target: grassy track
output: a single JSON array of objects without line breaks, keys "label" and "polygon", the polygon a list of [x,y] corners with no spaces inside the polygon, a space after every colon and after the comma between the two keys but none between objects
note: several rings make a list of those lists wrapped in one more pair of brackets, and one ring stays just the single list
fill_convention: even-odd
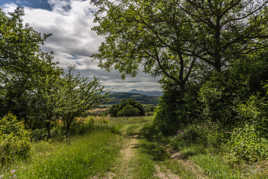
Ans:
[{"label": "grassy track", "polygon": [[99,128],[85,135],[73,137],[70,145],[60,142],[42,142],[33,144],[33,156],[31,160],[27,162],[19,163],[8,169],[0,179],[4,178],[39,179],[47,178],[52,179],[86,179],[88,178],[97,179],[193,179],[210,178],[215,179],[235,178],[264,179],[268,178],[268,171],[265,171],[268,165],[267,160],[260,164],[256,163],[255,166],[244,165],[246,167],[233,167],[223,161],[222,155],[209,152],[197,146],[186,146],[180,149],[177,157],[173,157],[165,153],[166,148],[161,148],[160,144],[148,141],[140,135],[143,128],[152,122],[152,117],[111,118],[98,119],[99,124]]}]

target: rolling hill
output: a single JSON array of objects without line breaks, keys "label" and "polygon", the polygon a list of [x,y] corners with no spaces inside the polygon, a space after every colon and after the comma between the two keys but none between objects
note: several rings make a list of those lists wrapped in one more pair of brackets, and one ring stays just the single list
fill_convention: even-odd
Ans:
[{"label": "rolling hill", "polygon": [[143,104],[155,104],[155,105],[159,103],[160,96],[151,96],[143,94],[138,93],[134,93],[133,91],[131,92],[111,92],[110,95],[110,99],[108,103],[109,104],[117,104],[121,101],[119,100],[128,99],[133,99]]}]

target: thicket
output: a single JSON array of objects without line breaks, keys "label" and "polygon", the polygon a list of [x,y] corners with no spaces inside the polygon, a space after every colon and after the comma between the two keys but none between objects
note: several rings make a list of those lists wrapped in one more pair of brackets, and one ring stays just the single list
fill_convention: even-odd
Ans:
[{"label": "thicket", "polygon": [[[106,69],[115,69],[121,72],[123,77],[127,74],[135,75],[143,67],[143,72],[159,77],[164,93],[155,114],[154,125],[143,133],[153,140],[159,140],[163,136],[178,136],[178,140],[188,143],[200,143],[205,146],[211,145],[220,150],[227,142],[229,151],[237,151],[231,155],[238,160],[252,161],[264,159],[260,147],[261,138],[267,137],[267,105],[268,61],[267,57],[268,45],[268,14],[267,1],[236,0],[232,1],[226,0],[216,1],[190,0],[150,1],[144,0],[138,1],[130,0],[114,3],[107,0],[95,2],[98,8],[95,15],[95,21],[99,23],[93,28],[99,35],[105,36],[105,42],[100,46],[99,51],[94,57],[100,61],[100,66]],[[240,144],[244,146],[247,158],[239,146]],[[249,130],[247,126],[252,126]]]},{"label": "thicket", "polygon": [[145,110],[142,104],[139,103],[132,99],[127,99],[129,100],[123,100],[118,104],[112,105],[109,111],[109,113],[112,117],[129,116],[144,116],[145,114]]},{"label": "thicket", "polygon": [[[44,50],[43,45],[50,34],[41,34],[28,25],[23,23],[22,18],[24,12],[22,8],[18,8],[12,13],[6,14],[0,10],[0,102],[0,118],[10,113],[16,116],[18,121],[22,122],[26,129],[30,131],[32,140],[49,139],[56,128],[63,128],[62,135],[68,136],[76,118],[82,115],[90,109],[102,102],[105,98],[105,94],[102,87],[96,78],[90,79],[82,77],[76,73],[74,67],[63,70],[54,62],[52,52],[48,52]],[[0,120],[4,127],[9,128],[14,124],[6,121],[5,117]],[[14,130],[11,133],[12,140],[18,137]],[[13,145],[18,144],[15,140]]]}]

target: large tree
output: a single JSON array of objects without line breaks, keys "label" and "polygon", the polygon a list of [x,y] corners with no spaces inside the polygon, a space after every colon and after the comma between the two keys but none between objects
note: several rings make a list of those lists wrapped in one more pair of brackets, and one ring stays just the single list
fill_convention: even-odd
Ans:
[{"label": "large tree", "polygon": [[95,17],[97,24],[93,29],[100,35],[104,36],[105,39],[95,57],[100,60],[100,66],[109,69],[114,68],[118,70],[123,74],[130,74],[135,75],[139,68],[143,67],[144,71],[156,75],[160,75],[164,78],[176,83],[183,90],[190,78],[193,81],[203,73],[194,72],[197,70],[203,70],[204,66],[206,71],[215,70],[219,72],[226,68],[235,59],[245,55],[251,54],[259,50],[267,47],[264,42],[268,39],[267,24],[267,0],[260,1],[242,0],[216,0],[212,1],[208,0],[161,0],[157,1],[147,0],[118,0],[114,1],[106,0],[94,1],[98,8]]}]

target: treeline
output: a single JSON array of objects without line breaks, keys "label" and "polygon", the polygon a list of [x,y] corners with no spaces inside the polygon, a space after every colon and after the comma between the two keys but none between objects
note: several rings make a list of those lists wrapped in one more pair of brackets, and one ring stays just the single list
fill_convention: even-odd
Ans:
[{"label": "treeline", "polygon": [[70,67],[68,70],[64,70],[57,66],[57,63],[53,62],[53,54],[45,51],[43,45],[45,41],[50,35],[48,34],[41,34],[28,25],[23,23],[22,18],[24,12],[22,8],[17,8],[14,12],[7,15],[0,10],[0,107],[0,119],[9,113],[11,113],[16,116],[18,121],[23,121],[25,128],[34,131],[46,129],[46,138],[51,138],[51,129],[57,125],[62,124],[65,130],[65,134],[67,135],[76,117],[80,116],[85,112],[103,101],[105,96],[103,89],[98,80],[94,78],[91,80],[74,74],[74,68]]},{"label": "treeline", "polygon": [[121,72],[123,76],[128,73],[134,75],[142,68],[147,73],[161,78],[160,82],[164,91],[160,104],[156,112],[153,129],[154,134],[150,133],[149,137],[158,140],[163,136],[175,135],[191,126],[196,126],[196,129],[192,127],[188,136],[183,132],[188,140],[193,135],[201,136],[204,145],[210,144],[220,149],[224,144],[228,144],[229,157],[234,161],[240,160],[255,161],[266,157],[261,138],[267,138],[268,126],[268,26],[268,1],[234,0],[207,1],[199,0],[194,1],[188,0],[175,0],[163,1],[144,0],[138,1],[130,0],[114,3],[107,0],[103,0],[95,3],[99,7],[94,20],[99,23],[93,29],[100,35],[105,36],[105,42],[101,45],[95,58],[100,60],[100,65],[107,69],[115,69]]}]

